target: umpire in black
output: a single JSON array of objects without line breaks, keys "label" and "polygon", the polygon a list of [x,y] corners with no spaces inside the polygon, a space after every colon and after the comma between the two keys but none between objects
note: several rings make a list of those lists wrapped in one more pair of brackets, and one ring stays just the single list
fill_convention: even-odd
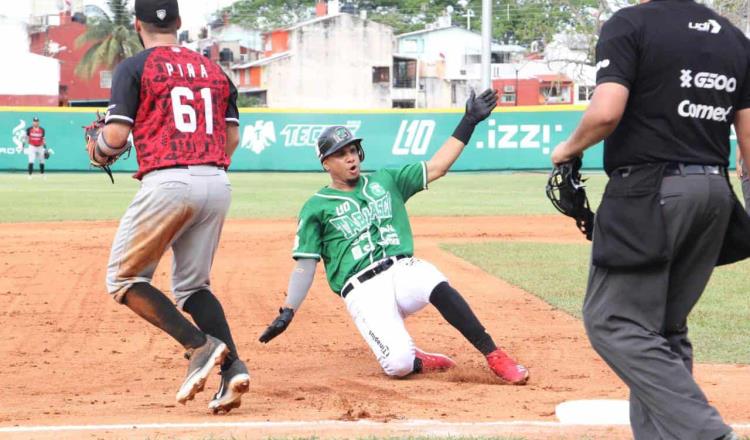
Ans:
[{"label": "umpire in black", "polygon": [[595,220],[590,273],[583,309],[584,325],[593,347],[630,389],[630,422],[635,439],[714,440],[738,439],[703,393],[692,375],[692,347],[688,337],[687,316],[702,294],[720,255],[727,230],[738,203],[727,181],[730,126],[734,122],[743,154],[750,158],[750,44],[740,30],[710,9],[691,0],[654,0],[619,10],[603,26],[596,49],[597,85],[591,102],[575,132],[552,152],[552,163],[559,164],[581,155],[585,149],[604,139],[604,169],[610,178]]}]

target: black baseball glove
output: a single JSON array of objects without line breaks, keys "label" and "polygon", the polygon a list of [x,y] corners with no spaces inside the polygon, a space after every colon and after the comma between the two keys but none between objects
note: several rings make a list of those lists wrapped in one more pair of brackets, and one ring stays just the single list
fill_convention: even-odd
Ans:
[{"label": "black baseball glove", "polygon": [[294,309],[286,307],[286,308],[279,308],[279,315],[266,329],[259,338],[260,342],[264,343],[268,342],[286,330],[286,329],[291,322],[294,316]]},{"label": "black baseball glove", "polygon": [[574,219],[579,230],[586,235],[587,240],[592,240],[594,225],[594,214],[590,208],[583,183],[585,180],[581,178],[580,169],[583,162],[578,158],[557,165],[550,174],[546,188],[546,193],[555,208],[561,213]]}]

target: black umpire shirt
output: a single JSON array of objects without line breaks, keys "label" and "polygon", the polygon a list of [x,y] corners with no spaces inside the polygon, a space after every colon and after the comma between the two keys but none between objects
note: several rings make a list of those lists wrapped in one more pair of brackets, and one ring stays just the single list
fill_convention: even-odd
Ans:
[{"label": "black umpire shirt", "polygon": [[647,3],[618,10],[603,26],[596,49],[597,71],[597,84],[612,82],[621,84],[629,89],[629,98],[621,121],[615,131],[604,141],[604,167],[608,175],[617,167],[654,162],[676,162],[728,166],[730,129],[736,111],[750,107],[750,43],[740,30],[710,9],[691,0],[653,0]]}]

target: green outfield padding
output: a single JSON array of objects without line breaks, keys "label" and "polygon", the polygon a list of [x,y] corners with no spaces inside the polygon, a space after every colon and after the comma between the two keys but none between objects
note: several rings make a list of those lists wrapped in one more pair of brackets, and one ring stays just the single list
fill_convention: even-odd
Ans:
[{"label": "green outfield padding", "polygon": [[[317,137],[327,125],[345,125],[363,139],[367,156],[364,167],[368,169],[403,165],[410,162],[428,159],[452,133],[462,114],[461,109],[441,111],[332,111],[242,110],[240,117],[240,145],[233,159],[232,169],[248,171],[315,171],[321,169],[314,148]],[[556,144],[568,137],[581,117],[581,108],[570,106],[543,106],[520,109],[497,109],[488,120],[478,126],[467,148],[455,165],[454,170],[500,170],[545,169],[550,167],[549,154]],[[50,170],[84,171],[89,169],[84,147],[82,127],[93,121],[95,109],[0,107],[0,170],[24,170],[28,161],[23,149],[23,135],[36,115],[46,131],[48,145],[54,152],[48,163]],[[601,168],[601,148],[597,147],[586,156],[585,167]],[[137,166],[134,155],[128,159],[119,161],[112,169],[133,171]]]}]

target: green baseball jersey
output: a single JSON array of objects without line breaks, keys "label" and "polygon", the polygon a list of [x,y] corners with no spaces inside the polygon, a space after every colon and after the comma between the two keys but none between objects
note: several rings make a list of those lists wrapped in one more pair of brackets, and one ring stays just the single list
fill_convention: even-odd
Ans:
[{"label": "green baseball jersey", "polygon": [[337,293],[341,291],[347,279],[372,263],[386,257],[398,255],[413,256],[413,238],[405,203],[411,196],[427,187],[427,171],[425,161],[395,169],[383,169],[368,175],[362,175],[353,191],[343,191],[327,187],[322,188],[307,201],[300,212],[293,253],[294,258],[323,259],[329,284],[332,290]]}]

